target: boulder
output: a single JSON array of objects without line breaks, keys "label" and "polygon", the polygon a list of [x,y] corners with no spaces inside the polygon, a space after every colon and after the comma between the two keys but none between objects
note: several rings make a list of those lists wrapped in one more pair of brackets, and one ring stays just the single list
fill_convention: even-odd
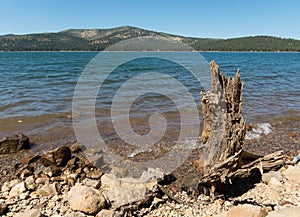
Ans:
[{"label": "boulder", "polygon": [[130,178],[118,178],[111,174],[105,174],[101,177],[101,181],[102,187],[101,185],[102,192],[105,197],[111,204],[113,208],[117,209],[123,206],[135,203],[142,201],[147,198],[148,193],[154,189],[157,184],[156,180],[145,182],[138,181]]},{"label": "boulder", "polygon": [[105,207],[105,200],[102,194],[95,189],[93,188],[77,184],[73,187],[71,189],[68,194],[68,199],[71,209],[75,211],[79,211],[83,212],[87,214],[94,214],[98,212]]},{"label": "boulder", "polygon": [[0,154],[4,154],[13,153],[19,152],[20,150],[29,148],[29,138],[26,136],[22,134],[18,135],[16,135],[9,137],[4,138],[0,140]]}]

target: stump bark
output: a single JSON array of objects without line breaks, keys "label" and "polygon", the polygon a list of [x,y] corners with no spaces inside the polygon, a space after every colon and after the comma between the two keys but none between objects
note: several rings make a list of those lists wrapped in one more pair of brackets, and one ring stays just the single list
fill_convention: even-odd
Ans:
[{"label": "stump bark", "polygon": [[277,152],[263,157],[255,154],[249,153],[243,150],[243,146],[246,132],[246,123],[242,115],[242,94],[243,84],[240,79],[240,70],[237,71],[235,78],[227,77],[220,72],[218,65],[213,60],[210,64],[212,81],[212,92],[201,93],[201,100],[203,119],[202,143],[206,145],[202,153],[194,163],[195,167],[204,175],[200,181],[199,186],[203,186],[211,188],[211,194],[214,194],[215,190],[222,191],[223,185],[230,183],[233,178],[244,178],[249,176],[252,170],[257,169],[262,173],[279,167],[283,165],[286,159],[282,152]]}]

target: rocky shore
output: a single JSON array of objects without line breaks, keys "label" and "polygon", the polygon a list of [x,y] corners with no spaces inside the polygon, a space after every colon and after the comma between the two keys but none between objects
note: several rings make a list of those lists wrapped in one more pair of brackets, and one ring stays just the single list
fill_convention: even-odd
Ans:
[{"label": "rocky shore", "polygon": [[[169,189],[174,179],[154,169],[157,178],[139,182],[130,178],[117,178],[121,168],[114,168],[110,174],[105,174],[99,169],[90,164],[82,153],[79,144],[69,145],[38,155],[31,155],[21,150],[22,157],[15,162],[10,162],[14,167],[10,172],[7,167],[1,166],[0,216],[34,217],[39,216],[67,216],[71,217],[90,216],[212,216],[224,217],[245,216],[279,216],[300,217],[300,163],[298,158],[288,162],[285,166],[259,176],[259,180],[249,189],[240,191],[238,195],[220,195],[213,197],[202,194],[188,188],[178,188],[176,192]],[[29,141],[23,136],[12,138],[25,143],[14,143],[16,147],[26,147]],[[10,147],[14,145],[10,139]],[[6,147],[5,153],[10,153]]]}]

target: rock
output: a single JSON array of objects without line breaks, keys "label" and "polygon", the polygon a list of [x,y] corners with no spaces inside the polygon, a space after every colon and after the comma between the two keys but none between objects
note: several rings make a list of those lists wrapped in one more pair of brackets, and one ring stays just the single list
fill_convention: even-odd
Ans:
[{"label": "rock", "polygon": [[157,179],[161,180],[163,179],[165,175],[163,171],[159,169],[149,168],[148,169],[148,170],[143,172],[140,179],[142,181],[150,181],[154,179],[159,180]]},{"label": "rock", "polygon": [[126,168],[119,167],[113,166],[111,169],[110,173],[111,173],[117,177],[125,177],[127,173],[127,172]]},{"label": "rock", "polygon": [[300,152],[298,155],[293,158],[292,163],[295,164],[300,161]]},{"label": "rock", "polygon": [[6,182],[2,185],[1,190],[2,192],[6,192],[10,190],[12,188],[9,186],[9,182]]},{"label": "rock", "polygon": [[68,194],[68,199],[71,209],[75,211],[81,211],[87,214],[94,214],[98,212],[105,207],[105,200],[102,194],[100,193],[95,189],[90,187],[84,186],[78,184],[71,188],[71,189]]},{"label": "rock", "polygon": [[86,175],[87,178],[95,179],[99,179],[103,174],[100,170],[91,170],[93,171],[89,171]]},{"label": "rock", "polygon": [[46,184],[41,188],[37,190],[37,194],[44,196],[53,196],[58,194],[58,183],[51,183],[53,184],[48,185],[50,184]]},{"label": "rock", "polygon": [[27,210],[26,210],[23,212],[16,215],[14,216],[17,217],[40,217],[44,216],[42,215],[40,210],[38,209],[29,209]]},{"label": "rock", "polygon": [[35,181],[33,176],[30,176],[26,178],[25,181],[26,188],[29,190],[32,190],[36,188],[36,186]]},{"label": "rock", "polygon": [[26,191],[25,182],[21,182],[19,183],[13,187],[11,189],[9,195],[9,197],[13,197],[17,196]]},{"label": "rock", "polygon": [[113,217],[114,215],[114,210],[108,210],[104,209],[100,211],[96,216],[97,217]]},{"label": "rock", "polygon": [[80,212],[74,212],[70,211],[72,212],[68,212],[63,216],[66,217],[86,217],[86,215]]},{"label": "rock", "polygon": [[97,180],[89,179],[87,178],[83,180],[82,183],[84,185],[90,187],[92,187],[96,189],[100,186],[99,185],[101,186],[101,181]]},{"label": "rock", "polygon": [[281,173],[290,181],[295,183],[300,184],[300,168],[296,166],[289,166],[286,170]]},{"label": "rock", "polygon": [[136,180],[128,178],[124,178],[120,179],[116,178],[114,175],[110,174],[104,174],[101,178],[101,185],[102,183],[101,189],[104,191],[102,192],[106,199],[108,199],[111,204],[112,204],[113,208],[117,209],[123,206],[144,200],[147,196],[147,192],[148,193],[154,189],[157,184],[157,181],[155,180],[147,182],[140,182]]},{"label": "rock", "polygon": [[277,178],[273,177],[272,176],[269,182],[269,186],[273,189],[278,192],[280,192],[284,190],[284,186],[283,185]]},{"label": "rock", "polygon": [[71,146],[70,147],[71,152],[73,153],[77,153],[81,151],[81,149],[80,144],[76,143]]},{"label": "rock", "polygon": [[234,207],[228,211],[226,212],[221,213],[215,216],[216,217],[254,217],[265,217],[267,213],[265,210],[258,206],[256,206],[248,204],[243,204],[245,205],[241,205]]},{"label": "rock", "polygon": [[8,211],[7,206],[6,204],[0,204],[0,215],[5,215],[7,211]]},{"label": "rock", "polygon": [[36,177],[35,183],[38,184],[42,184],[49,183],[49,178],[47,177],[38,177],[37,179]]},{"label": "rock", "polygon": [[74,157],[72,158],[67,162],[67,166],[73,169],[77,169],[79,166],[83,166],[83,163],[79,161],[81,161],[78,157]]},{"label": "rock", "polygon": [[47,166],[55,165],[61,167],[62,167],[66,166],[68,162],[71,158],[71,151],[69,147],[64,146],[44,155],[42,155],[40,160],[44,166],[49,167]]},{"label": "rock", "polygon": [[69,147],[64,146],[60,148],[59,148],[56,150],[52,152],[53,156],[53,158],[57,166],[65,166],[67,163],[71,158],[71,151]]},{"label": "rock", "polygon": [[26,167],[22,169],[19,171],[18,170],[17,176],[18,176],[22,179],[26,178],[27,177],[32,175],[34,171],[34,168],[31,166],[26,166]]},{"label": "rock", "polygon": [[265,173],[262,175],[262,181],[267,184],[269,184],[271,178],[274,177],[279,181],[281,182],[283,181],[283,177],[281,173],[279,172],[273,171],[269,171],[271,172]]},{"label": "rock", "polygon": [[272,201],[274,201],[279,198],[280,198],[280,193],[277,191],[271,188],[266,188],[265,193],[266,197]]},{"label": "rock", "polygon": [[43,168],[43,173],[50,177],[58,176],[60,175],[62,171],[55,165],[50,165],[52,166],[49,166],[44,169]]},{"label": "rock", "polygon": [[25,155],[24,157],[20,159],[20,162],[24,163],[28,165],[32,163],[34,163],[38,161],[41,157],[42,156],[36,155]]},{"label": "rock", "polygon": [[29,138],[26,136],[22,134],[18,135],[16,135],[9,137],[4,138],[0,140],[0,154],[4,154],[13,153],[19,152],[20,150],[29,148]]},{"label": "rock", "polygon": [[300,215],[300,208],[299,206],[297,207],[289,207],[274,211],[269,212],[268,216],[266,217],[299,217]]},{"label": "rock", "polygon": [[19,196],[20,199],[23,200],[27,199],[29,197],[29,193],[27,192],[23,192],[25,193],[21,193]]}]

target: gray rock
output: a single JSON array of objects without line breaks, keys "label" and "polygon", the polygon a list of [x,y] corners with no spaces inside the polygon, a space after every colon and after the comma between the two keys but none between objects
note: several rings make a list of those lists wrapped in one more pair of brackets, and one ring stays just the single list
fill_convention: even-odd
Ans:
[{"label": "gray rock", "polygon": [[20,135],[16,135],[9,137],[4,138],[0,140],[0,154],[16,153],[17,152],[23,149],[25,149],[29,148],[29,138],[26,136],[22,134]]},{"label": "gray rock", "polygon": [[118,179],[114,175],[110,174],[106,174],[101,177],[101,185],[102,183],[101,189],[104,191],[102,192],[105,197],[112,205],[115,209],[119,208],[125,205],[131,204],[136,202],[144,200],[146,197],[148,192],[153,190],[156,185],[157,185],[157,181],[155,180],[147,182],[141,182],[133,179],[127,178]]},{"label": "gray rock", "polygon": [[105,207],[105,200],[102,194],[95,189],[90,187],[84,186],[78,184],[71,188],[71,189],[68,194],[68,199],[71,209],[75,211],[81,211],[88,214],[94,214],[98,212]]}]

